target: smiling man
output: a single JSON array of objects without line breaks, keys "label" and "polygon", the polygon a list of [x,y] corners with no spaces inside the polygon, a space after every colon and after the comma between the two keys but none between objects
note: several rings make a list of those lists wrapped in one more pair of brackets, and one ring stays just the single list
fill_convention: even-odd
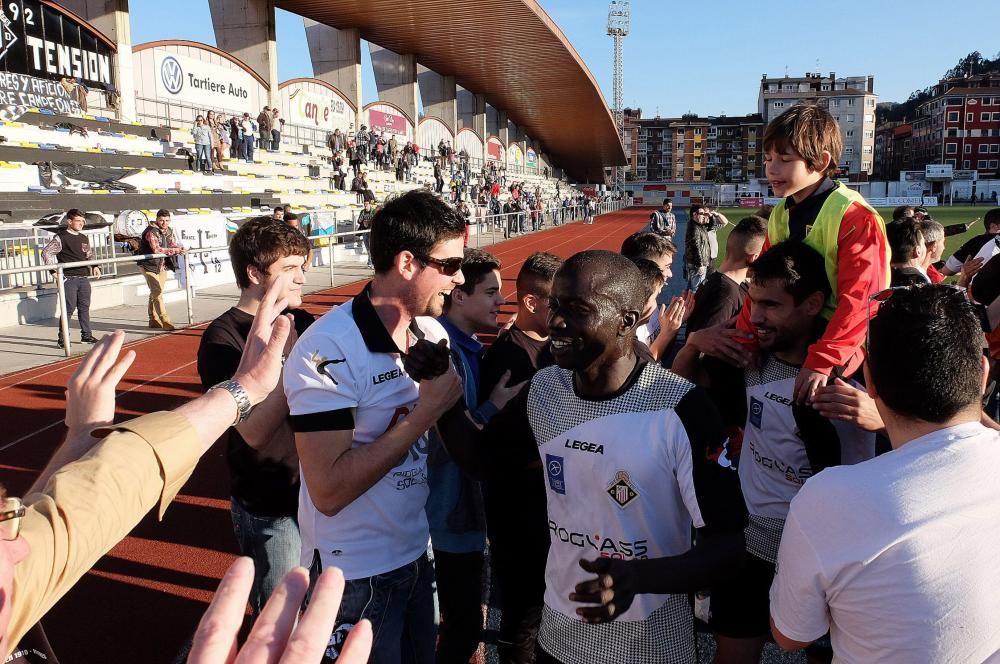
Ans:
[{"label": "smiling man", "polygon": [[[255,411],[253,417],[229,429],[224,436],[231,484],[231,517],[240,552],[255,561],[255,578],[249,602],[254,620],[283,576],[299,563],[301,543],[296,517],[299,487],[298,464],[293,431],[288,423],[288,404],[280,384]],[[303,269],[309,243],[300,232],[282,221],[263,217],[246,222],[234,236],[228,249],[241,297],[236,305],[215,319],[206,329],[199,346],[197,368],[205,391],[234,375],[262,299],[272,284],[279,284],[281,294],[294,318],[296,334],[303,334],[315,317],[298,307],[302,304]],[[285,349],[286,354],[297,336],[293,333]]]},{"label": "smiling man", "polygon": [[403,361],[416,340],[447,341],[447,332],[434,318],[442,314],[446,296],[462,283],[464,219],[432,193],[416,190],[390,200],[372,218],[371,257],[376,275],[358,296],[325,314],[299,339],[285,365],[284,383],[303,477],[298,512],[302,538],[302,562],[314,571],[331,566],[342,568],[347,583],[342,607],[327,655],[335,659],[350,626],[367,617],[375,627],[372,663],[396,664],[406,658],[419,664],[433,662],[436,636],[433,619],[433,571],[426,553],[429,535],[425,506],[427,499],[427,432],[461,395],[461,381],[453,368],[436,378],[418,382],[405,372]]},{"label": "smiling man", "polygon": [[[551,295],[549,323],[551,350],[557,366],[540,370],[522,392],[486,426],[478,440],[468,435],[468,418],[456,417],[454,408],[439,424],[449,448],[472,471],[484,463],[494,470],[544,467],[550,547],[545,570],[545,591],[536,662],[569,664],[670,662],[687,663],[695,660],[693,622],[688,593],[709,586],[742,557],[745,512],[735,473],[714,462],[725,441],[716,410],[702,391],[657,364],[640,361],[633,352],[635,329],[644,304],[641,272],[628,258],[608,251],[586,251],[570,257],[556,275]],[[696,530],[698,543],[691,548],[691,528]]]}]

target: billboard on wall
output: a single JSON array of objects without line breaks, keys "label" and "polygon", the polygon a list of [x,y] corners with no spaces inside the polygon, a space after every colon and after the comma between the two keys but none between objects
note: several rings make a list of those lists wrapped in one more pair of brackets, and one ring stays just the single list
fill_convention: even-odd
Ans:
[{"label": "billboard on wall", "polygon": [[530,168],[537,168],[538,163],[538,159],[536,151],[532,148],[528,148],[526,155],[526,166]]},{"label": "billboard on wall", "polygon": [[501,161],[503,156],[503,147],[496,138],[490,138],[487,143],[487,159],[494,161]]},{"label": "billboard on wall", "polygon": [[14,0],[0,4],[0,71],[57,81],[63,78],[78,79],[89,88],[107,89],[114,87],[114,48],[94,32],[64,12],[57,6],[41,3],[36,0]]},{"label": "billboard on wall", "polygon": [[515,144],[509,148],[509,162],[517,166],[522,166],[524,162],[524,156],[522,151],[519,145]]},{"label": "billboard on wall", "polygon": [[407,131],[407,121],[403,116],[387,112],[378,111],[373,109],[369,111],[369,117],[370,129],[376,130],[398,135],[406,135]]},{"label": "billboard on wall", "polygon": [[331,93],[327,95],[320,95],[309,92],[302,88],[295,88],[289,91],[288,117],[285,119],[292,124],[307,127],[313,127],[330,131],[339,128],[346,130],[351,123],[349,112],[350,108],[346,101]]},{"label": "billboard on wall", "polygon": [[157,97],[164,101],[177,101],[201,108],[249,112],[255,115],[259,109],[251,107],[254,97],[253,92],[260,84],[247,72],[214,64],[186,56],[157,49],[155,55],[155,82]]}]

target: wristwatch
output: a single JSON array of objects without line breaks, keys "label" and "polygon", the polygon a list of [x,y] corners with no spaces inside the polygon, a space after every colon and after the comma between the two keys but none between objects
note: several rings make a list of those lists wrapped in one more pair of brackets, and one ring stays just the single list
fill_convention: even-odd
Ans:
[{"label": "wristwatch", "polygon": [[235,426],[240,424],[248,418],[253,407],[246,391],[240,383],[234,380],[225,380],[211,387],[210,390],[219,389],[225,390],[231,394],[236,402],[238,411],[237,417],[231,426]]}]

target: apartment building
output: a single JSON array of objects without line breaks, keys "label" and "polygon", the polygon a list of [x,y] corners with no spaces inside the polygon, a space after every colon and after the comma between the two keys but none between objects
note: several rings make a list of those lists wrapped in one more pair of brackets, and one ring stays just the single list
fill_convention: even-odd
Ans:
[{"label": "apartment building", "polygon": [[877,127],[875,141],[875,157],[873,171],[873,177],[877,180],[896,180],[899,176],[899,172],[905,170],[915,170],[913,142],[913,124],[909,122],[894,121],[883,124]]},{"label": "apartment building", "polygon": [[865,179],[873,172],[875,135],[875,111],[877,96],[874,92],[874,77],[870,75],[864,76],[851,76],[838,78],[834,71],[827,76],[817,73],[807,73],[802,77],[772,77],[765,74],[761,77],[758,100],[758,111],[765,125],[793,106],[802,103],[815,103],[828,110],[840,125],[844,139],[844,149],[839,165],[842,172],[852,179]]}]

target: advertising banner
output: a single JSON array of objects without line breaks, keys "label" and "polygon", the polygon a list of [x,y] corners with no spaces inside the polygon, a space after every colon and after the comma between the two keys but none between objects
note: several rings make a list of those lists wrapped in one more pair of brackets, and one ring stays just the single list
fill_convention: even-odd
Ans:
[{"label": "advertising banner", "polygon": [[503,147],[496,138],[490,138],[487,144],[487,159],[493,161],[501,161],[503,154]]},{"label": "advertising banner", "polygon": [[537,168],[538,162],[537,154],[535,150],[529,147],[526,153],[526,166],[530,168]]},{"label": "advertising banner", "polygon": [[60,83],[21,74],[0,71],[0,105],[21,107],[22,108],[35,107],[63,114],[81,114],[82,110],[77,99],[69,94]]},{"label": "advertising banner", "polygon": [[156,90],[158,98],[167,101],[173,100],[197,107],[209,109],[223,109],[231,111],[249,112],[255,117],[259,109],[251,108],[254,97],[250,92],[261,85],[249,73],[157,49],[155,56]]},{"label": "advertising banner", "polygon": [[405,118],[399,115],[379,111],[372,109],[369,113],[370,128],[377,131],[384,131],[388,133],[399,135],[406,135],[406,130],[407,122]]},{"label": "advertising banner", "polygon": [[330,132],[337,128],[346,130],[351,122],[348,113],[349,107],[347,102],[332,93],[325,95],[312,94],[301,88],[295,88],[290,91],[289,98],[289,114],[286,120],[292,124],[299,126],[320,128]]},{"label": "advertising banner", "polygon": [[63,78],[78,79],[88,87],[106,89],[114,87],[113,61],[115,50],[93,32],[53,5],[40,3],[36,0],[14,0],[0,5],[0,70],[56,81]]},{"label": "advertising banner", "polygon": [[524,160],[524,156],[522,151],[519,145],[515,144],[509,148],[509,152],[510,162],[511,163],[517,166],[523,166]]},{"label": "advertising banner", "polygon": [[738,199],[738,204],[740,208],[759,208],[763,206],[764,202],[764,197],[742,197]]}]

